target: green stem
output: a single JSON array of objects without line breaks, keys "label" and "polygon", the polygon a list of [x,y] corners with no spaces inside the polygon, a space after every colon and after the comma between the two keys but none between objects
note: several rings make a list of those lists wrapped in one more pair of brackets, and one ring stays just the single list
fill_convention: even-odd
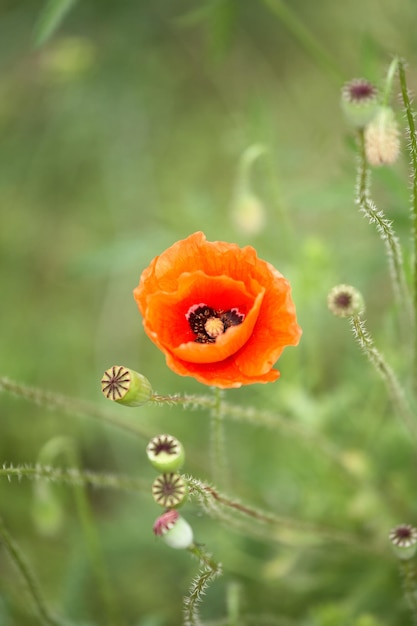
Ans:
[{"label": "green stem", "polygon": [[113,417],[106,412],[87,402],[69,397],[53,392],[22,384],[5,377],[0,377],[0,392],[3,391],[24,399],[39,406],[54,410],[59,410],[63,413],[71,417],[77,416],[90,417],[123,430],[134,436],[149,439],[150,435],[139,428],[138,427]]},{"label": "green stem", "polygon": [[365,354],[383,380],[386,386],[393,405],[402,421],[405,427],[412,436],[417,439],[417,427],[415,418],[407,402],[402,388],[392,369],[386,362],[384,358],[374,345],[374,342],[367,329],[364,321],[357,315],[350,318],[351,325],[354,336]]},{"label": "green stem", "polygon": [[404,273],[402,253],[400,244],[398,238],[393,229],[390,221],[385,218],[383,211],[378,209],[370,197],[369,170],[366,157],[364,132],[363,129],[358,131],[359,147],[359,157],[357,177],[357,191],[356,202],[360,209],[368,219],[371,224],[376,224],[376,228],[385,246],[394,293],[399,303],[400,310],[404,315],[404,324],[407,331],[407,337],[413,336],[414,320],[414,314]]},{"label": "green stem", "polygon": [[389,106],[389,100],[391,96],[393,81],[399,64],[399,60],[396,56],[392,61],[388,69],[383,96],[381,102],[382,106]]},{"label": "green stem", "polygon": [[[417,143],[415,119],[415,115],[412,109],[406,81],[404,62],[400,59],[398,62],[400,86],[404,106],[408,125],[409,137],[409,150],[411,166],[412,190],[412,219],[413,265],[413,296],[414,320],[417,320]],[[415,333],[414,342],[414,381],[417,381],[417,333]]]},{"label": "green stem", "polygon": [[224,425],[224,417],[222,409],[222,390],[215,388],[215,404],[210,414],[210,441],[211,463],[211,472],[214,483],[220,487],[226,488],[229,482],[227,457],[226,452]]},{"label": "green stem", "polygon": [[43,598],[35,578],[28,564],[19,547],[7,530],[2,519],[0,517],[0,538],[10,557],[19,571],[26,584],[38,614],[40,621],[47,626],[60,626],[62,622],[54,618],[49,611]]},{"label": "green stem", "polygon": [[295,12],[292,11],[283,0],[263,0],[264,4],[275,14],[288,30],[301,45],[308,54],[327,75],[339,85],[343,83],[343,77],[338,67],[335,63],[332,57],[321,44],[319,40],[313,35],[299,19]]},{"label": "green stem", "polygon": [[[74,493],[76,505],[86,541],[87,547],[105,610],[108,626],[116,626],[121,624],[120,615],[115,600],[112,586],[108,574],[107,568],[92,514],[90,505],[86,495],[85,485],[74,484]],[[71,464],[78,468],[79,465],[78,456],[73,446],[68,452]]]},{"label": "green stem", "polygon": [[414,564],[411,559],[400,561],[399,565],[403,583],[404,592],[412,614],[414,624],[417,624],[417,595],[416,572]]},{"label": "green stem", "polygon": [[209,584],[222,573],[222,569],[221,564],[214,561],[211,555],[200,545],[193,544],[188,550],[200,562],[201,570],[193,581],[188,594],[184,599],[183,605],[184,617],[184,626],[200,626],[202,623],[199,616],[198,607]]}]

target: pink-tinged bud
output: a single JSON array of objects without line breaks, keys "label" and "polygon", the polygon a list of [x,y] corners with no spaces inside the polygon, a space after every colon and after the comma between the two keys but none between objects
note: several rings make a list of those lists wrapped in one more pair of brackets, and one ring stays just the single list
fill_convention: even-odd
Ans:
[{"label": "pink-tinged bud", "polygon": [[350,81],[343,86],[341,94],[341,103],[343,111],[348,122],[355,128],[363,128],[371,121],[377,110],[378,106],[378,93],[376,87],[366,79],[358,78]]},{"label": "pink-tinged bud", "polygon": [[127,368],[123,366],[113,366],[104,372],[101,382],[102,393],[110,400],[131,407],[139,406],[149,401],[152,396],[153,391],[150,382],[142,375],[133,370]]},{"label": "pink-tinged bud", "polygon": [[367,161],[373,166],[392,165],[398,158],[400,151],[400,142],[398,125],[393,110],[389,107],[379,107],[378,112],[369,124],[365,127],[365,150]]},{"label": "pink-tinged bud", "polygon": [[175,509],[170,509],[161,515],[155,522],[153,528],[154,534],[162,537],[166,544],[175,549],[187,549],[193,545],[193,532],[191,527],[185,519],[179,515]]},{"label": "pink-tinged bud", "polygon": [[389,534],[389,538],[393,546],[394,551],[397,557],[403,560],[411,559],[415,554],[417,550],[417,528],[407,524],[402,524],[392,529]]}]

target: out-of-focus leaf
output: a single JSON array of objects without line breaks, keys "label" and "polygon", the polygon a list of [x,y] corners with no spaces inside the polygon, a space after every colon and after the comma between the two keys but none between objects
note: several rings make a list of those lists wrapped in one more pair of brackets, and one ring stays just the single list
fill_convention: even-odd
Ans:
[{"label": "out-of-focus leaf", "polygon": [[77,0],[48,0],[39,17],[34,30],[34,42],[36,46],[41,46],[48,40],[59,27],[67,14],[70,10],[76,4]]}]

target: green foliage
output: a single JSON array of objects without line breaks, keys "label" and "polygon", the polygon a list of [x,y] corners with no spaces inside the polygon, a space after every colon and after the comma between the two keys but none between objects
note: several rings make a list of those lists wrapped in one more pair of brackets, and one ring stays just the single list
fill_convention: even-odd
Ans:
[{"label": "green foliage", "polygon": [[[0,360],[1,481],[0,624],[29,626],[61,620],[67,626],[126,624],[133,626],[177,626],[183,621],[183,603],[200,568],[187,552],[171,550],[152,536],[152,526],[159,512],[149,492],[155,474],[146,459],[145,447],[151,436],[168,431],[184,443],[191,501],[183,509],[197,540],[224,569],[193,609],[203,624],[306,626],[410,626],[412,619],[397,563],[386,538],[391,527],[404,522],[416,525],[414,447],[381,378],[353,340],[348,321],[332,317],[326,306],[327,294],[336,283],[352,283],[366,300],[366,330],[406,391],[407,410],[415,420],[410,334],[395,296],[383,242],[355,205],[356,146],[339,112],[339,82],[364,74],[377,84],[384,76],[393,52],[410,60],[410,67],[399,66],[412,90],[416,88],[414,6],[407,0],[390,0],[381,7],[370,0],[355,0],[346,6],[327,0],[320,3],[235,0],[155,2],[128,2],[56,0],[44,4],[33,0],[23,3],[5,2],[0,9],[0,149],[2,330]],[[193,380],[176,377],[144,334],[131,293],[148,261],[178,239],[203,229],[209,238],[252,245],[291,281],[303,337],[299,347],[285,352],[278,363],[282,378],[274,384],[232,390],[219,399]],[[360,209],[384,209],[382,237],[402,249],[404,267],[394,266],[403,291],[413,283],[415,255],[411,245],[406,141],[402,140],[403,156],[391,169],[373,170],[371,205],[365,175],[357,192]],[[148,405],[134,409],[109,405],[100,394],[100,376],[112,363],[122,363],[145,374],[158,394]],[[264,214],[265,226],[253,232],[236,219],[236,189],[243,157],[254,146],[263,146],[262,156],[251,164],[250,191]],[[227,454],[222,485],[214,484],[210,451],[210,420],[217,409],[225,432],[218,431],[218,455]],[[71,442],[72,458],[62,449],[43,454],[49,442]],[[398,102],[390,101],[401,120]]]}]

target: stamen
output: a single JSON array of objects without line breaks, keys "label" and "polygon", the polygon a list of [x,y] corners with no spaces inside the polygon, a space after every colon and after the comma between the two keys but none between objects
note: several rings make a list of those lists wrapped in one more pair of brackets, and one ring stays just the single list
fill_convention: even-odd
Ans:
[{"label": "stamen", "polygon": [[232,326],[238,325],[242,323],[245,317],[236,307],[226,311],[222,310],[216,310],[204,303],[191,306],[186,314],[186,318],[189,324],[191,329],[195,335],[195,342],[200,343],[214,343],[219,336],[223,334],[226,330]]}]

